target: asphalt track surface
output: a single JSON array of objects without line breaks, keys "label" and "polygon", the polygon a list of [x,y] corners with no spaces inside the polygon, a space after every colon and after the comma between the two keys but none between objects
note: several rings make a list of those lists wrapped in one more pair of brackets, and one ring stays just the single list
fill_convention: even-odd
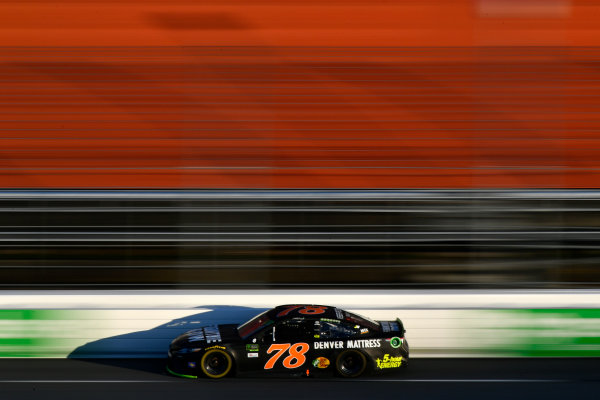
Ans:
[{"label": "asphalt track surface", "polygon": [[600,358],[588,359],[413,359],[408,370],[350,380],[335,378],[260,378],[238,377],[214,381],[206,379],[191,380],[172,376],[165,371],[164,360],[154,359],[119,360],[29,359],[0,359],[0,398],[5,399],[141,399],[235,398],[256,399],[383,399],[404,397],[430,399],[533,399],[596,398],[600,390]]}]

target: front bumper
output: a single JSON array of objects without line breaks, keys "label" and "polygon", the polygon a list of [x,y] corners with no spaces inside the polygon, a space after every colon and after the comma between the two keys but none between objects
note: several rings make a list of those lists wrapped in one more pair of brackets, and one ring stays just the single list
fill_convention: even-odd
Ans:
[{"label": "front bumper", "polygon": [[197,366],[196,361],[188,357],[174,355],[169,351],[167,364],[166,368],[168,372],[175,376],[194,379],[198,377],[198,370]]}]

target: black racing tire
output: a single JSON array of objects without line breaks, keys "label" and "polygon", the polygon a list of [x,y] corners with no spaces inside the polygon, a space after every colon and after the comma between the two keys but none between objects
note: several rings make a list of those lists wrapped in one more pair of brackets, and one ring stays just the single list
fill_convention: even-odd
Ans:
[{"label": "black racing tire", "polygon": [[207,377],[214,379],[218,379],[224,377],[229,374],[232,369],[233,364],[233,360],[230,354],[221,349],[211,349],[206,351],[202,357],[200,363],[200,368]]},{"label": "black racing tire", "polygon": [[360,376],[365,370],[367,366],[367,360],[365,356],[362,352],[355,350],[346,350],[338,355],[336,362],[336,369],[338,374],[343,377],[348,378],[354,378]]}]

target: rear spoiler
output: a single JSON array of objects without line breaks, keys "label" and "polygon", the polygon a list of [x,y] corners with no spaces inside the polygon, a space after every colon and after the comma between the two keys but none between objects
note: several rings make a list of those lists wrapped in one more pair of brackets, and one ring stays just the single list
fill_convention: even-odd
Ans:
[{"label": "rear spoiler", "polygon": [[404,335],[406,331],[404,328],[404,326],[400,318],[397,318],[396,321],[398,323],[400,332],[402,332],[402,335]]}]

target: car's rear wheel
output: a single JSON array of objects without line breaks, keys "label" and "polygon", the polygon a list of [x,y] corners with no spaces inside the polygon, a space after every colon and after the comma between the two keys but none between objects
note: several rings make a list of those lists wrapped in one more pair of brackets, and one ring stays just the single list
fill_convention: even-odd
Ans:
[{"label": "car's rear wheel", "polygon": [[356,350],[346,350],[339,355],[336,360],[336,369],[339,374],[343,377],[351,378],[360,376],[365,370],[367,365],[367,361],[364,354]]},{"label": "car's rear wheel", "polygon": [[200,363],[201,370],[207,377],[215,379],[221,378],[227,375],[231,371],[233,363],[232,358],[226,351],[219,349],[209,349],[203,356]]}]

